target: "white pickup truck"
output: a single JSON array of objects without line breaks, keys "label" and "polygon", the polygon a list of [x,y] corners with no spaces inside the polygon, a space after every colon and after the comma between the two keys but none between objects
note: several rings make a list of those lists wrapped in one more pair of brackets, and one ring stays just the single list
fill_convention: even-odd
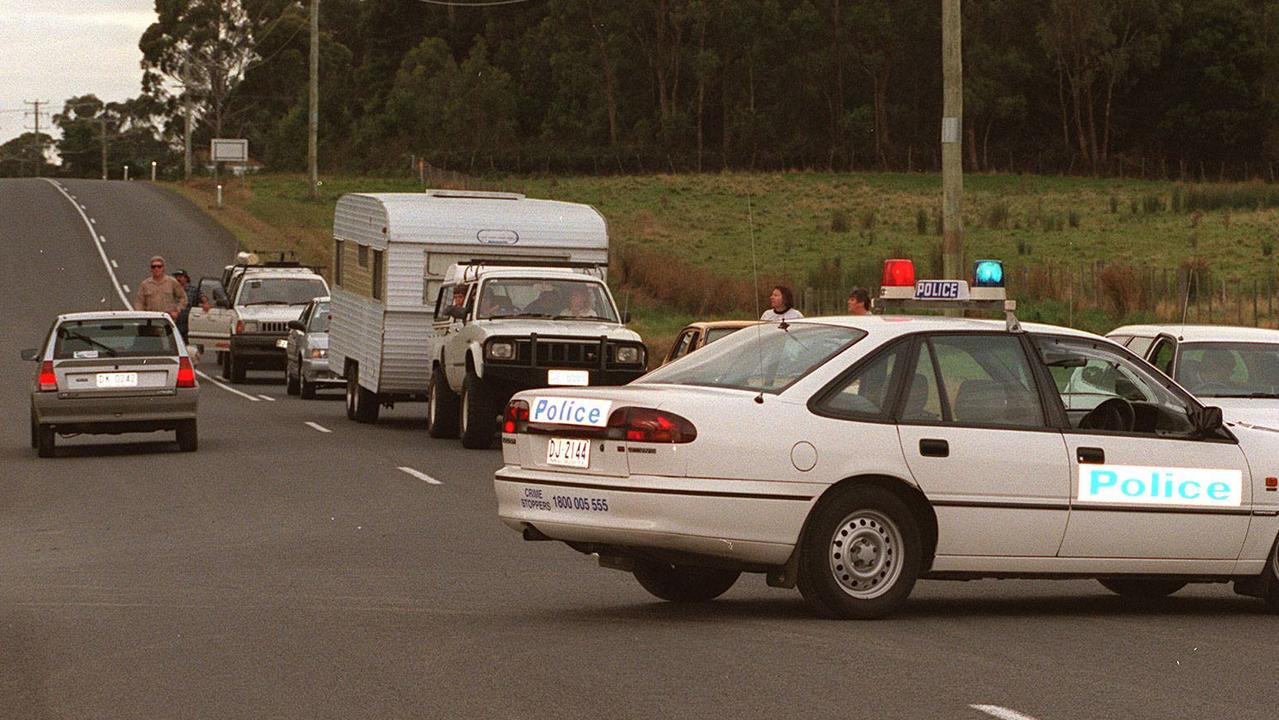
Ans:
[{"label": "white pickup truck", "polygon": [[324,278],[311,269],[292,263],[268,263],[264,265],[236,266],[228,268],[226,290],[209,297],[206,288],[212,289],[221,284],[209,278],[201,279],[198,293],[211,303],[206,311],[200,304],[191,309],[188,326],[189,343],[200,345],[202,352],[214,351],[222,368],[222,377],[236,383],[243,382],[248,369],[265,369],[284,370],[286,365],[285,345],[289,331],[288,322],[298,319],[310,299],[328,294],[328,286]]}]

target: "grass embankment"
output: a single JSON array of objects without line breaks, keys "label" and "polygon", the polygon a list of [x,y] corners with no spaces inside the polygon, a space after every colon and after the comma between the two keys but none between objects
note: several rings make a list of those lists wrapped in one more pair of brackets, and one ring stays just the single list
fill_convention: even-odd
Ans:
[{"label": "grass embankment", "polygon": [[[621,305],[629,302],[637,327],[658,351],[668,345],[681,323],[693,318],[752,317],[771,283],[785,281],[800,289],[810,311],[840,312],[848,284],[874,285],[885,256],[914,257],[922,275],[930,271],[938,256],[941,182],[937,175],[772,173],[668,176],[451,178],[428,180],[429,186],[516,191],[530,196],[591,203],[608,218],[614,257],[611,273]],[[1102,332],[1121,321],[1178,313],[1175,291],[1177,268],[1210,267],[1212,280],[1196,280],[1196,289],[1212,287],[1221,314],[1220,294],[1227,295],[1227,318],[1251,320],[1252,304],[1237,289],[1272,277],[1279,229],[1279,188],[1260,184],[1223,185],[1000,175],[965,178],[964,217],[966,256],[1002,258],[1008,270],[1010,293],[1021,300],[1024,318],[1067,323]],[[339,195],[354,191],[420,191],[417,179],[342,177],[325,179],[318,200],[308,198],[305,176],[267,175],[225,182],[223,209],[214,208],[214,185],[207,179],[176,187],[230,228],[247,249],[295,249],[303,260],[327,266],[333,209]],[[751,279],[757,267],[759,290]]]}]

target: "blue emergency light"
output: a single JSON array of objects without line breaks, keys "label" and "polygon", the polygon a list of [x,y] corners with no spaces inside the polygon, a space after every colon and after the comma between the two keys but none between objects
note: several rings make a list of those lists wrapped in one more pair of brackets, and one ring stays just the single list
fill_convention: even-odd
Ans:
[{"label": "blue emergency light", "polygon": [[1004,287],[1004,273],[1002,262],[998,260],[978,260],[974,266],[974,287]]}]

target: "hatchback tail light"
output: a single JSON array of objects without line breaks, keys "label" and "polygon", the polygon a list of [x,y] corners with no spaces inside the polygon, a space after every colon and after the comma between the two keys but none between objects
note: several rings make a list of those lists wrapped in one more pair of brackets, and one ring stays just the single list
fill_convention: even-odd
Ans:
[{"label": "hatchback tail light", "polygon": [[518,433],[527,431],[530,410],[527,402],[523,400],[516,399],[509,401],[504,414],[503,433]]},{"label": "hatchback tail light", "polygon": [[38,382],[40,392],[56,392],[58,389],[57,380],[52,361],[46,360],[41,364]]},{"label": "hatchback tail light", "polygon": [[676,444],[690,443],[697,437],[696,429],[692,423],[683,417],[671,413],[648,408],[629,407],[615,410],[609,418],[608,427],[612,436],[632,442],[642,442]]},{"label": "hatchback tail light", "polygon": [[176,386],[179,388],[193,388],[196,386],[195,375],[190,359],[186,357],[181,357],[179,365]]}]

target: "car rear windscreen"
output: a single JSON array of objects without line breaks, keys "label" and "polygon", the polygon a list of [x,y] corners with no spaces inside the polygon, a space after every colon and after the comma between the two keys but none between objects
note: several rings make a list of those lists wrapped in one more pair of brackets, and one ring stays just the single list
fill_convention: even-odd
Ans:
[{"label": "car rear windscreen", "polygon": [[88,359],[106,357],[172,356],[177,354],[177,347],[173,334],[173,326],[169,321],[157,318],[123,319],[112,319],[70,321],[62,323],[56,331],[54,353],[54,359]]}]

